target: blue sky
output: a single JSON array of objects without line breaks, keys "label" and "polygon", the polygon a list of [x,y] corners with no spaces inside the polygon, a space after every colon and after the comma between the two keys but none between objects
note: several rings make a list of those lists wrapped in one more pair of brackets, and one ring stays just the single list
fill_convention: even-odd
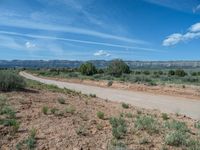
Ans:
[{"label": "blue sky", "polygon": [[200,0],[111,0],[0,0],[0,53],[1,51],[0,59],[4,59],[8,60],[15,59],[42,59],[46,60],[55,59],[78,60],[86,60],[103,59],[108,60],[118,58],[126,60],[200,60]]}]

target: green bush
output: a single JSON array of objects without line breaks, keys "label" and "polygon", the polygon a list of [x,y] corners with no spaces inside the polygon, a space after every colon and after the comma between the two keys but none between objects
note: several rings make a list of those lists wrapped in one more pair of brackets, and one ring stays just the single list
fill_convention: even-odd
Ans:
[{"label": "green bush", "polygon": [[130,108],[129,107],[129,105],[125,103],[122,103],[122,107],[126,109]]},{"label": "green bush", "polygon": [[124,119],[120,117],[118,118],[113,117],[111,118],[110,119],[110,123],[112,127],[112,135],[117,139],[119,139],[123,137],[127,131],[127,127],[126,123]]},{"label": "green bush", "polygon": [[97,112],[97,117],[100,119],[104,119],[104,113],[100,111]]},{"label": "green bush", "polygon": [[162,113],[162,116],[163,120],[168,120],[169,118],[169,117],[166,113]]},{"label": "green bush", "polygon": [[4,91],[19,90],[23,89],[25,86],[26,85],[24,79],[16,73],[9,71],[0,71],[0,91]]},{"label": "green bush", "polygon": [[83,64],[82,64],[79,69],[79,70],[83,75],[87,75],[90,76],[97,73],[97,69],[96,68],[92,63],[88,62],[87,62]]},{"label": "green bush", "polygon": [[146,130],[150,133],[157,133],[159,132],[158,127],[158,123],[152,116],[140,115],[142,116],[138,116],[135,122],[135,127],[139,130]]},{"label": "green bush", "polygon": [[184,70],[180,69],[178,69],[175,71],[175,75],[179,77],[183,77],[187,75],[187,74]]},{"label": "green bush", "polygon": [[174,120],[170,122],[168,120],[165,124],[165,127],[169,129],[175,130],[179,130],[184,132],[188,132],[189,130],[185,122],[181,122]]},{"label": "green bush", "polygon": [[123,73],[128,74],[130,73],[130,69],[128,65],[124,62],[121,60],[117,59],[112,61],[111,62],[109,65],[107,70],[109,74],[116,77],[120,77]]}]

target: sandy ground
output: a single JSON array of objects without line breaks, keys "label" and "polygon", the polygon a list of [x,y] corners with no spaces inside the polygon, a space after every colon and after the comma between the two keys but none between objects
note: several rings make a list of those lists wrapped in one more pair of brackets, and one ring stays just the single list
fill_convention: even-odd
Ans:
[{"label": "sandy ground", "polygon": [[75,83],[70,83],[52,80],[37,77],[32,75],[25,72],[20,72],[20,75],[25,77],[26,78],[38,81],[43,83],[56,85],[61,88],[66,88],[78,91],[80,91],[85,94],[95,94],[99,97],[105,99],[118,102],[124,102],[137,106],[150,109],[157,109],[163,112],[172,113],[179,113],[191,117],[195,119],[200,119],[200,108],[199,110],[200,103],[199,99],[192,99],[179,97],[154,94],[142,92],[134,91],[130,91],[118,89],[106,88],[94,86],[86,85]]}]

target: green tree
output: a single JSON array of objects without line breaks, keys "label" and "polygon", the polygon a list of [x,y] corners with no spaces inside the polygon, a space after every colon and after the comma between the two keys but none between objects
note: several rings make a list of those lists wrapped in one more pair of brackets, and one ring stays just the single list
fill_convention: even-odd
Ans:
[{"label": "green tree", "polygon": [[118,59],[111,61],[111,62],[108,67],[108,73],[116,77],[118,77],[122,75],[124,73],[128,74],[129,72],[130,74],[130,69],[128,65],[123,61],[119,59]]},{"label": "green tree", "polygon": [[79,69],[80,72],[84,75],[88,75],[89,76],[94,74],[97,73],[97,69],[96,68],[92,63],[88,62],[87,62],[83,64],[82,64]]},{"label": "green tree", "polygon": [[175,75],[175,71],[173,70],[169,70],[168,73],[169,76],[174,76]]},{"label": "green tree", "polygon": [[175,72],[175,75],[181,77],[183,77],[187,75],[187,73],[185,71],[181,69],[177,69]]}]

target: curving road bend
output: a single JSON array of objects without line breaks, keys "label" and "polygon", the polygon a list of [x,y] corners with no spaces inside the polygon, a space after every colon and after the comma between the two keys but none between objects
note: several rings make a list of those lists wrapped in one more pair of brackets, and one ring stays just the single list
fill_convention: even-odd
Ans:
[{"label": "curving road bend", "polygon": [[71,83],[65,82],[46,79],[34,76],[28,73],[24,72],[20,72],[20,75],[28,79],[38,81],[42,83],[55,85],[61,88],[65,88],[73,90],[80,91],[85,94],[95,94],[100,98],[107,99],[111,101],[122,102],[128,103],[139,107],[151,109],[157,109],[161,111],[161,112],[174,113],[178,113],[183,114],[194,119],[200,119],[200,100],[196,99],[191,99],[179,97],[170,96],[153,94],[149,93],[134,91],[130,91],[118,89],[106,88],[88,85],[86,85],[75,83]]}]

